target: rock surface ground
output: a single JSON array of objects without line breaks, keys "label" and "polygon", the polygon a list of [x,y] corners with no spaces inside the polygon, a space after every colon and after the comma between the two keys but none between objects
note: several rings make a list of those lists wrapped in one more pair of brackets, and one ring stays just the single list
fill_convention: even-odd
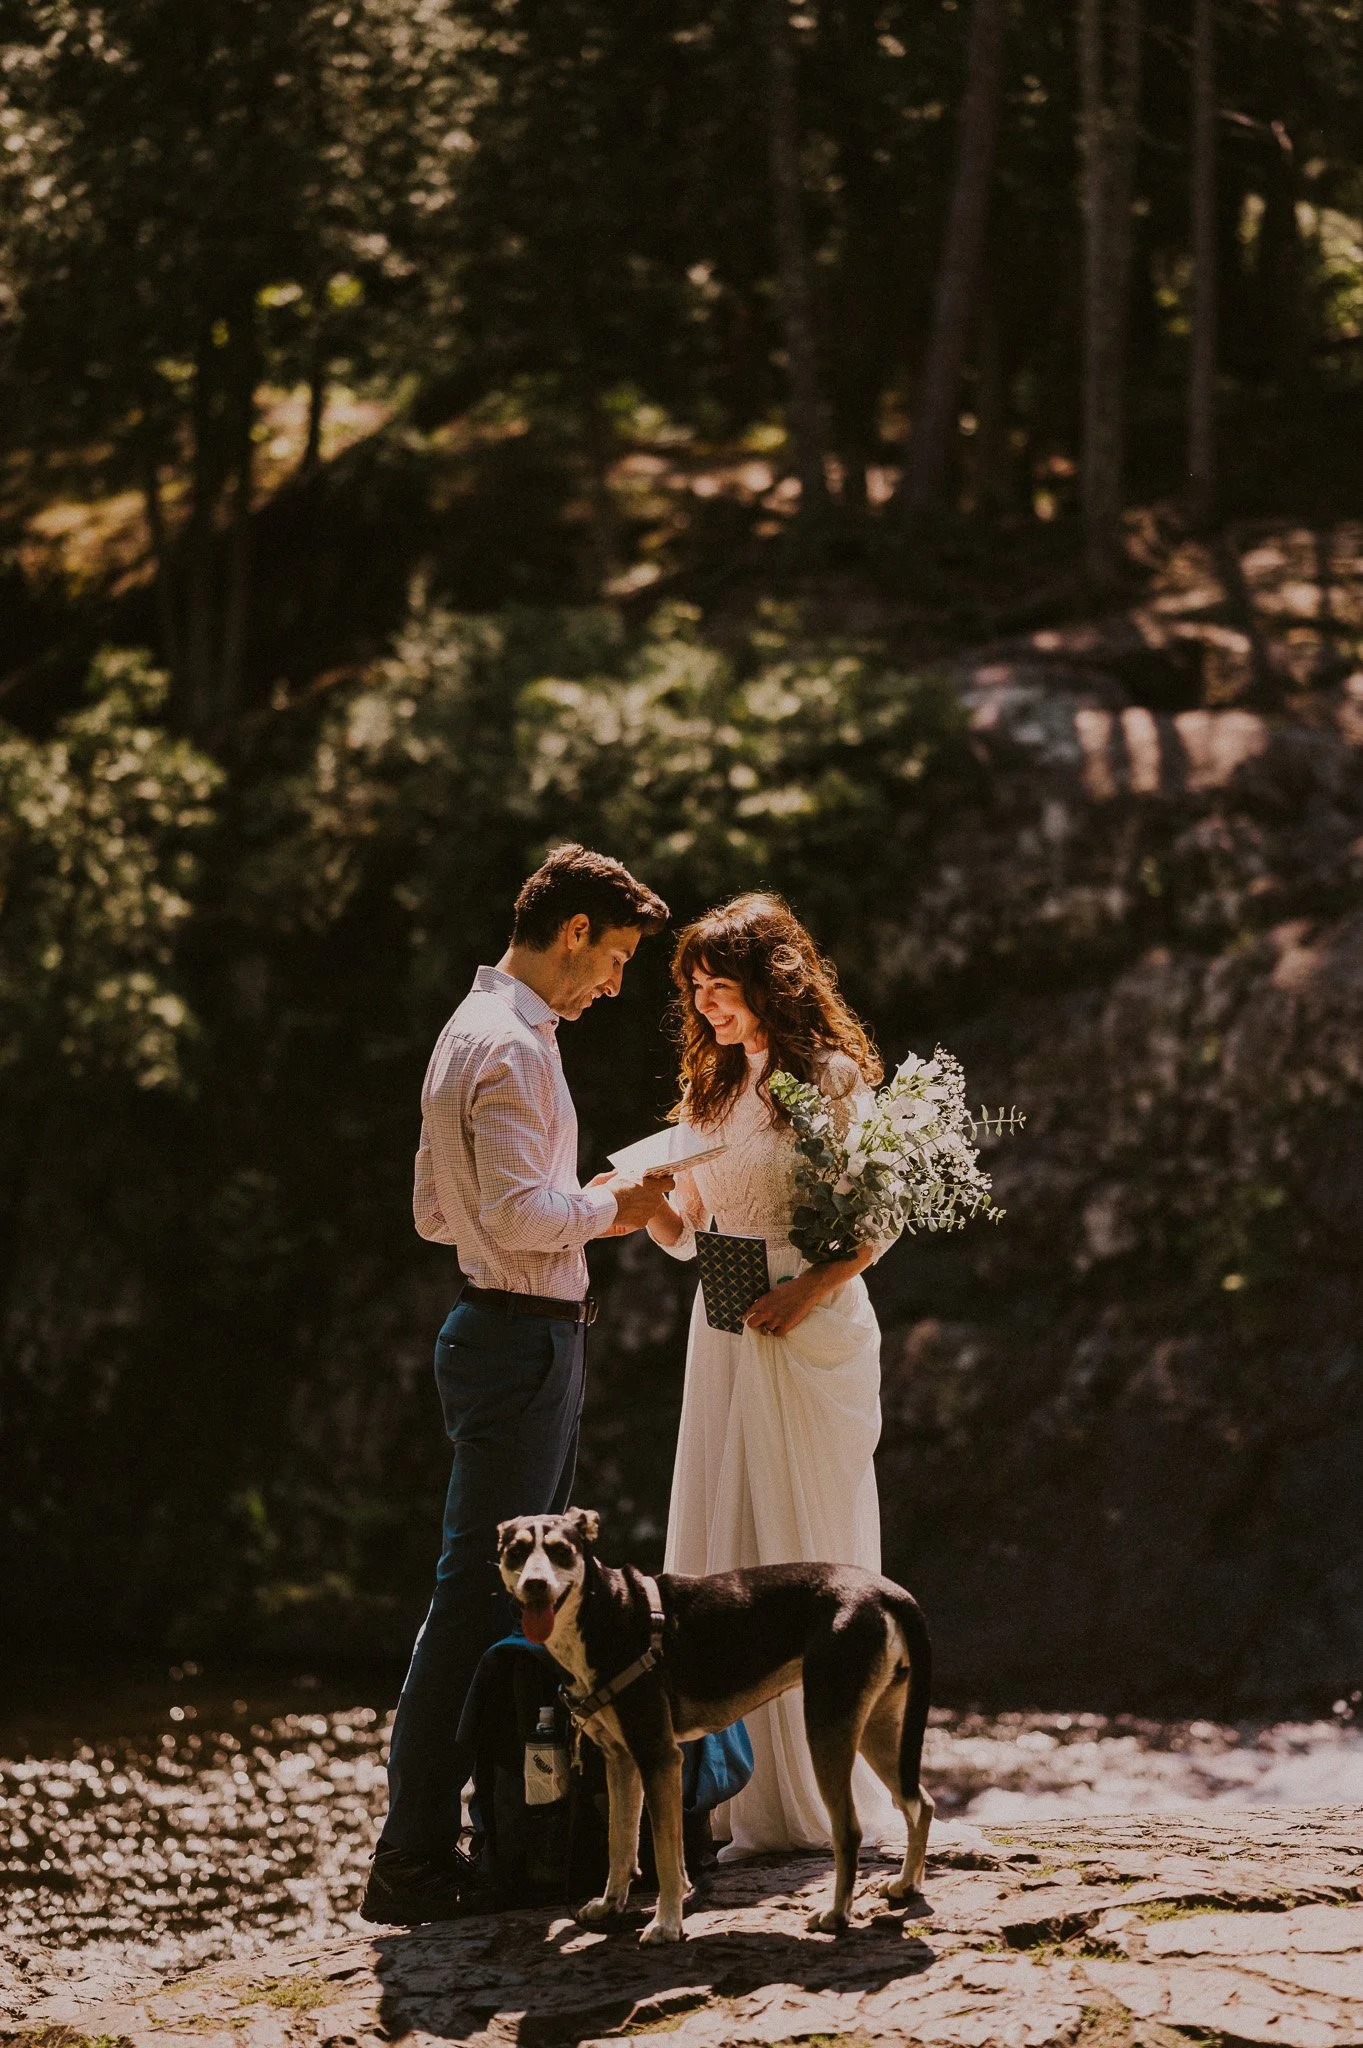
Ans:
[{"label": "rock surface ground", "polygon": [[249,1960],[218,1963],[176,1982],[149,1981],[109,2001],[96,1980],[76,1980],[38,2000],[2,2038],[49,2048],[152,2048],[364,2048],[381,2041],[576,2048],[608,2040],[665,2038],[677,2048],[719,2048],[719,2044],[944,2044],[944,2048],[1170,2048],[1187,2038],[1299,2048],[1349,2048],[1363,2041],[1363,1806],[1085,1817],[1008,1827],[947,1824],[934,1836],[923,1899],[890,1911],[879,1892],[888,1866],[865,1863],[853,1929],[842,1939],[808,1934],[805,1916],[828,1886],[827,1859],[765,1859],[714,1874],[688,1914],[686,1941],[668,1949],[638,1947],[642,1910],[610,1932],[584,1930],[564,1913],[525,1911],[424,1929],[294,1937]]}]

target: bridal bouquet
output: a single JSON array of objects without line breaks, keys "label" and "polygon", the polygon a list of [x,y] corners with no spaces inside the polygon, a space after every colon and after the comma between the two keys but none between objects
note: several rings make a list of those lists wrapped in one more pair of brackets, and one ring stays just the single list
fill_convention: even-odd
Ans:
[{"label": "bridal bouquet", "polygon": [[996,1133],[1019,1129],[1025,1120],[1016,1110],[974,1118],[965,1106],[963,1070],[954,1058],[938,1046],[931,1061],[909,1055],[863,1116],[854,1117],[844,1137],[837,1136],[832,1104],[817,1088],[783,1071],[771,1076],[769,1091],[792,1121],[799,1160],[792,1243],[813,1264],[844,1258],[869,1241],[891,1239],[902,1230],[950,1230],[983,1213],[997,1221],[1004,1212],[993,1205],[990,1177],[980,1169],[975,1138],[983,1128]]}]

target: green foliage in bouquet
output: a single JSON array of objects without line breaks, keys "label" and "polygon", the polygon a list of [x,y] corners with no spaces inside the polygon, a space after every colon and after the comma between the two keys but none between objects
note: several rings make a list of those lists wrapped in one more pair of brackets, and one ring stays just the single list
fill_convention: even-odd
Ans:
[{"label": "green foliage in bouquet", "polygon": [[843,1135],[837,1132],[836,1106],[816,1088],[783,1071],[771,1077],[770,1094],[790,1119],[796,1137],[798,1201],[790,1237],[798,1250],[814,1264],[845,1258],[867,1243],[890,1241],[901,1232],[954,1230],[980,1214],[997,1221],[1005,1213],[993,1204],[990,1177],[980,1169],[975,1135],[985,1123],[991,1130],[1019,1129],[1025,1120],[1016,1110],[977,1120],[965,1106],[963,1069],[939,1046],[929,1062],[910,1054],[863,1115],[854,1115]]}]

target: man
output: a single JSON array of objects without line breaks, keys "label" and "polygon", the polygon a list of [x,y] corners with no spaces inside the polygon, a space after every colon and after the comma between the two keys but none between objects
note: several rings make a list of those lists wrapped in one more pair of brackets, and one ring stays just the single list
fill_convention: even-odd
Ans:
[{"label": "man", "polygon": [[446,1429],[454,1448],[435,1592],[403,1686],[390,1747],[388,1817],[372,1863],[362,1914],[368,1920],[402,1925],[451,1917],[478,1897],[479,1878],[458,1847],[465,1768],[455,1751],[455,1732],[474,1669],[509,1618],[494,1560],[496,1524],[515,1515],[566,1510],[573,1483],[583,1391],[586,1328],[590,1317],[584,1243],[641,1228],[656,1214],[673,1182],[667,1177],[581,1189],[577,1175],[577,1123],[555,1040],[559,1021],[576,1019],[600,996],[616,996],[639,939],[666,924],[668,907],[616,861],[573,844],[558,847],[519,892],[510,946],[496,968],[480,967],[471,990],[440,1034],[427,1071],[414,1194],[415,1227],[427,1239],[457,1246],[466,1283],[437,1340],[436,1370]]}]

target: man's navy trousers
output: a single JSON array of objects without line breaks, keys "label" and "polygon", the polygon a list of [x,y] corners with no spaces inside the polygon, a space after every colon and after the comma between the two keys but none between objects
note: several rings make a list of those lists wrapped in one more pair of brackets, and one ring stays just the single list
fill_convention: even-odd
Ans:
[{"label": "man's navy trousers", "polygon": [[496,1525],[520,1514],[562,1512],[569,1504],[575,1470],[584,1385],[586,1327],[581,1324],[509,1315],[493,1307],[459,1302],[443,1324],[436,1346],[436,1378],[453,1456],[434,1597],[416,1642],[398,1706],[388,1765],[390,1805],[381,1843],[411,1852],[438,1853],[455,1845],[461,1825],[461,1797],[470,1769],[454,1738],[473,1675],[483,1653],[507,1631],[513,1612],[496,1567]]}]

